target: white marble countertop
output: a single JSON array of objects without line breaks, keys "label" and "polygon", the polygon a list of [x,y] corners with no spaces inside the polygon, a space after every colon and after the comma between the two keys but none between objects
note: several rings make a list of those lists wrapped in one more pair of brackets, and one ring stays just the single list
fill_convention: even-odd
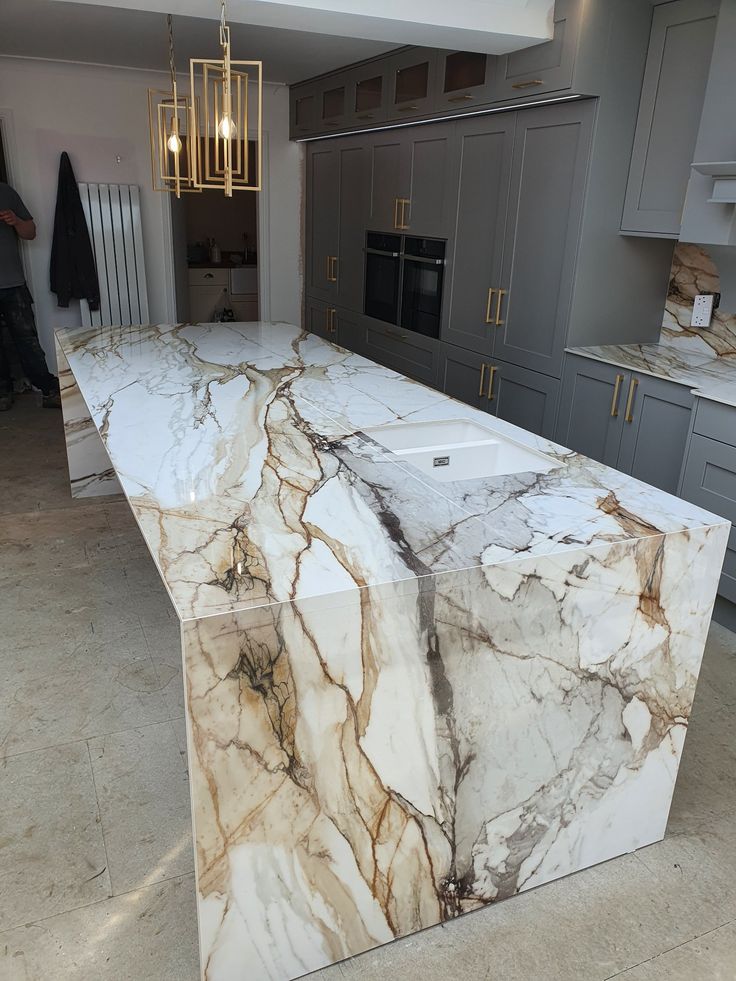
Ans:
[{"label": "white marble countertop", "polygon": [[[189,619],[310,598],[332,597],[365,587],[398,589],[404,580],[500,563],[523,556],[539,556],[721,523],[701,509],[467,406],[381,366],[286,324],[247,324],[69,328],[56,334],[180,618]],[[550,472],[439,483],[395,459],[360,433],[364,428],[406,420],[470,419],[555,457],[562,465]]]},{"label": "white marble countertop", "polygon": [[681,342],[667,343],[608,345],[567,348],[569,353],[605,362],[630,370],[675,382],[689,387],[696,396],[736,406],[736,356],[715,356],[706,354],[703,350],[690,348]]}]

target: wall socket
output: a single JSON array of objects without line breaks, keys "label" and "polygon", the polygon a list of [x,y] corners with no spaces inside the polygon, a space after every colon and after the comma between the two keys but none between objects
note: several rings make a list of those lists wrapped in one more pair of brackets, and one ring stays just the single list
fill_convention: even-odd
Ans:
[{"label": "wall socket", "polygon": [[695,296],[693,306],[691,321],[691,327],[706,328],[710,327],[713,311],[718,305],[720,294],[699,294]]}]

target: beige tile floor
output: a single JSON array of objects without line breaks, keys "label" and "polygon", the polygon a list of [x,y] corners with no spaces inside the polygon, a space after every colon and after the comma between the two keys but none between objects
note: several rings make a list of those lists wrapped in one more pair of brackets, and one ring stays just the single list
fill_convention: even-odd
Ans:
[{"label": "beige tile floor", "polygon": [[[166,596],[124,501],[72,502],[68,495],[59,413],[39,410],[28,395],[10,413],[0,414],[0,980],[9,981],[195,981],[198,976],[192,854],[177,627]],[[600,981],[614,977],[630,981],[736,981],[736,636],[715,625],[711,633],[667,835],[663,842],[313,975],[320,981],[368,981],[474,979],[478,981]]]}]

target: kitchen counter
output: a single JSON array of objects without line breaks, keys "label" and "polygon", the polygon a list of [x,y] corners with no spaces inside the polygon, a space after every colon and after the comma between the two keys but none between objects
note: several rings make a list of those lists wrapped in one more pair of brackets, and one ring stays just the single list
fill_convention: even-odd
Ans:
[{"label": "kitchen counter", "polygon": [[[730,524],[720,518],[469,407],[294,327],[262,323],[66,329],[57,333],[73,493],[89,495],[123,489],[181,620],[203,976],[211,981],[286,980],[659,839],[664,831]],[[551,457],[550,472],[439,482],[383,448],[363,430],[392,423],[469,420]]]},{"label": "kitchen counter", "polygon": [[568,353],[609,363],[626,369],[676,382],[687,386],[699,397],[736,406],[736,355],[714,356],[705,354],[702,350],[690,350],[682,342],[674,343],[662,343],[594,346],[567,348]]}]

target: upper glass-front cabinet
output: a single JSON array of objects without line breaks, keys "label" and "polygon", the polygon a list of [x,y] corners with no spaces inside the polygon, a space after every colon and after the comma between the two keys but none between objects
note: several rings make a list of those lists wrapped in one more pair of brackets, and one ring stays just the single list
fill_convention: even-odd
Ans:
[{"label": "upper glass-front cabinet", "polygon": [[417,115],[424,115],[434,110],[434,101],[438,60],[438,52],[431,49],[416,48],[396,55],[389,60],[390,97],[388,111],[390,118],[410,118]]},{"label": "upper glass-front cabinet", "polygon": [[368,127],[372,124],[385,120],[387,116],[389,77],[386,61],[382,62],[373,62],[351,71],[348,87],[348,99],[347,120],[348,124]]},{"label": "upper glass-front cabinet", "polygon": [[343,75],[325,79],[321,84],[319,98],[319,119],[321,126],[330,129],[339,128],[345,124],[348,108],[347,98],[348,86],[348,79]]},{"label": "upper glass-front cabinet", "polygon": [[290,92],[292,135],[305,135],[313,133],[317,127],[317,109],[318,97],[316,84],[301,86],[297,89],[292,88]]},{"label": "upper glass-front cabinet", "polygon": [[494,97],[494,89],[498,59],[494,56],[476,52],[452,51],[440,52],[439,58],[436,85],[436,106],[438,110],[467,107],[492,101]]}]

